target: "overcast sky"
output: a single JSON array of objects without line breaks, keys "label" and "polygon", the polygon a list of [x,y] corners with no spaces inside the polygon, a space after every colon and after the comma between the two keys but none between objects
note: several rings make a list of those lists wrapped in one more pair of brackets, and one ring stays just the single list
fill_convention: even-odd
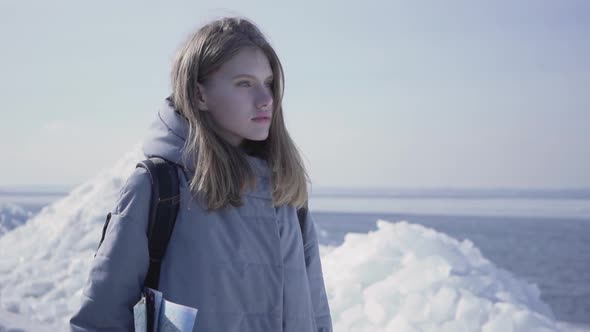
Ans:
[{"label": "overcast sky", "polygon": [[286,75],[285,116],[290,132],[302,150],[315,186],[366,187],[449,187],[475,188],[490,187],[527,188],[590,187],[590,2],[546,0],[501,1],[358,1],[348,4],[342,1],[279,2],[275,1],[74,1],[0,1],[0,161],[0,185],[75,185],[112,164],[141,140],[168,91],[171,56],[186,36],[206,21],[226,15],[243,15],[255,21],[271,41],[283,63]]}]

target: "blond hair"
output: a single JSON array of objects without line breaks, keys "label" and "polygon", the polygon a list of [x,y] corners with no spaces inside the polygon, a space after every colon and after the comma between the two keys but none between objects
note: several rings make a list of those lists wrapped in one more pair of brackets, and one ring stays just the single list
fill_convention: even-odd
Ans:
[{"label": "blond hair", "polygon": [[[230,205],[242,206],[241,196],[249,183],[253,187],[256,182],[255,175],[246,159],[241,155],[239,148],[267,161],[271,169],[272,197],[274,206],[288,204],[298,207],[303,206],[307,200],[307,185],[310,181],[298,149],[288,133],[284,122],[282,104],[284,89],[284,75],[282,66],[277,55],[259,29],[248,19],[237,17],[226,17],[208,23],[195,32],[178,51],[172,66],[171,80],[172,88],[171,100],[175,108],[188,120],[189,130],[184,149],[183,158],[185,165],[192,165],[196,171],[189,181],[190,190],[194,197],[205,197],[209,211]],[[215,126],[209,112],[201,112],[198,108],[198,93],[197,84],[205,81],[227,61],[245,47],[254,47],[260,49],[268,58],[274,77],[272,88],[274,108],[268,138],[263,141],[253,141],[245,139],[240,147],[234,147],[215,133]]]}]

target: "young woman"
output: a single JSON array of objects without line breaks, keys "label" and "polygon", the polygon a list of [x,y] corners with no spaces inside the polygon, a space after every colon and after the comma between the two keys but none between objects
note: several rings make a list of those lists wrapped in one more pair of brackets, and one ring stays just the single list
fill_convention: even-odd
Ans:
[{"label": "young woman", "polygon": [[[223,18],[203,26],[180,48],[172,67],[172,93],[160,110],[143,148],[147,157],[161,157],[178,165],[180,184],[180,202],[177,219],[161,268],[159,289],[167,300],[198,309],[194,331],[221,332],[307,331],[332,332],[332,323],[324,283],[314,222],[308,210],[302,229],[296,211],[306,204],[308,177],[300,156],[285,127],[281,103],[284,84],[283,70],[276,53],[256,26],[244,18]],[[123,187],[104,240],[94,259],[80,308],[70,321],[71,331],[133,331],[133,306],[138,302],[149,265],[148,243],[146,234],[151,188],[149,175],[145,169],[137,168]]]}]

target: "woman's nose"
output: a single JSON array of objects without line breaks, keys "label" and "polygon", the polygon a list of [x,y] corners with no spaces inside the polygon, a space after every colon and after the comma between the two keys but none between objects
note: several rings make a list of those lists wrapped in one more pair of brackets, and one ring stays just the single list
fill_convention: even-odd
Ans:
[{"label": "woman's nose", "polygon": [[256,106],[259,109],[263,109],[267,110],[272,108],[273,100],[273,96],[271,92],[266,89],[265,90],[260,92],[257,99]]}]

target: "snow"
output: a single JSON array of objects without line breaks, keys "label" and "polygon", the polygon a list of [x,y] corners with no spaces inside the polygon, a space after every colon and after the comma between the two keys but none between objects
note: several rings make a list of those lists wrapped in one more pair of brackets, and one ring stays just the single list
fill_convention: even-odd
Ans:
[{"label": "snow", "polygon": [[540,300],[538,287],[515,278],[509,273],[496,267],[483,257],[478,249],[468,240],[459,242],[443,234],[419,225],[410,224],[404,221],[393,223],[378,219],[377,230],[366,234],[348,234],[342,245],[327,252],[323,255],[324,274],[336,331],[544,331],[559,331],[549,307]]},{"label": "snow", "polygon": [[32,212],[27,210],[20,206],[14,204],[8,203],[4,203],[0,202],[0,237],[6,233],[19,226],[26,222],[32,215]]},{"label": "snow", "polygon": [[91,179],[74,189],[70,194],[47,207],[25,224],[0,237],[0,310],[27,317],[29,320],[51,324],[56,323],[64,325],[79,305],[82,287],[87,279],[90,264],[99,241],[106,214],[113,208],[123,183],[134,169],[137,162],[143,158],[138,145],[111,168],[101,172]]},{"label": "snow", "polygon": [[[548,305],[541,301],[538,288],[492,265],[468,239],[460,242],[444,234],[422,226],[403,221],[393,222],[378,219],[377,230],[367,233],[349,233],[339,247],[321,246],[323,269],[335,331],[503,331],[590,331],[586,328],[556,322]],[[29,331],[64,330],[70,317],[79,306],[82,289],[88,275],[90,264],[99,241],[105,216],[113,207],[123,184],[143,156],[138,145],[117,163],[76,188],[68,195],[45,208],[25,224],[0,237],[0,330]]]}]

